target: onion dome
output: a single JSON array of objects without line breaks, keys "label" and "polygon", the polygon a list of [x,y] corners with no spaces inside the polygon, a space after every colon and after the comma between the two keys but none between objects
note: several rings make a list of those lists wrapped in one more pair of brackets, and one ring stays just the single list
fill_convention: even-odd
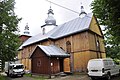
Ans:
[{"label": "onion dome", "polygon": [[51,5],[50,8],[48,11],[48,16],[46,20],[45,21],[46,25],[56,25],[56,21],[53,16],[54,14],[52,8],[51,10]]},{"label": "onion dome", "polygon": [[29,29],[28,23],[27,23],[24,30],[24,34],[26,35],[30,34]]},{"label": "onion dome", "polygon": [[83,5],[81,5],[81,11],[79,15],[81,17],[83,17],[87,14],[84,9]]}]

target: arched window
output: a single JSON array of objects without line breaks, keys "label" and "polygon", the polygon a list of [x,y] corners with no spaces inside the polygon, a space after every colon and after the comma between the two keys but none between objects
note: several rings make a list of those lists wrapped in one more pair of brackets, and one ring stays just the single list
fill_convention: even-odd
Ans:
[{"label": "arched window", "polygon": [[98,39],[97,42],[97,51],[100,51],[100,43]]},{"label": "arched window", "polygon": [[70,53],[71,51],[71,45],[70,41],[67,41],[66,44],[66,49],[67,53]]}]

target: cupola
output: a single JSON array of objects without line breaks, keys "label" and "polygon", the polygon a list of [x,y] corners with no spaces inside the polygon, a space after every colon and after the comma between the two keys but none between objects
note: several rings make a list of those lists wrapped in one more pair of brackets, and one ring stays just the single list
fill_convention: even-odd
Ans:
[{"label": "cupola", "polygon": [[46,20],[45,21],[45,25],[43,25],[41,26],[42,30],[42,33],[43,35],[47,33],[55,27],[57,26],[56,23],[56,21],[53,16],[54,16],[53,10],[52,10],[50,5],[50,10],[49,8],[47,15],[48,13],[48,16]]},{"label": "cupola", "polygon": [[82,4],[81,2],[81,11],[79,15],[81,18],[85,16],[87,13],[86,13]]},{"label": "cupola", "polygon": [[50,8],[48,11],[48,16],[46,20],[45,21],[46,25],[56,25],[56,21],[53,16],[54,14],[52,8],[51,10],[51,5]]},{"label": "cupola", "polygon": [[29,29],[28,23],[27,23],[24,30],[24,35],[29,35],[30,34]]}]

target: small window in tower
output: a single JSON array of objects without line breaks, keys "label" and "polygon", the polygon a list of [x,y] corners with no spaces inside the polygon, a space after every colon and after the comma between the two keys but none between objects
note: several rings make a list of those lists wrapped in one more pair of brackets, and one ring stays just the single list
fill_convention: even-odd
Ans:
[{"label": "small window in tower", "polygon": [[98,39],[97,42],[97,50],[100,51],[100,43]]},{"label": "small window in tower", "polygon": [[43,36],[45,33],[45,28],[43,26]]}]

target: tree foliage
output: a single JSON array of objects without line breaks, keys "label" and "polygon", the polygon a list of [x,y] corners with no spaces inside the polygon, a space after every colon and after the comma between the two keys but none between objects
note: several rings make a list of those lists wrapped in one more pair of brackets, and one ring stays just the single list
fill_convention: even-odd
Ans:
[{"label": "tree foliage", "polygon": [[15,14],[14,9],[15,1],[13,0],[0,0],[0,58],[3,62],[6,61],[13,60],[16,55],[18,46],[19,46],[19,42],[18,35],[14,33],[17,31],[18,31],[18,23],[21,19],[18,18]]},{"label": "tree foliage", "polygon": [[93,12],[94,14],[98,19],[100,25],[104,25],[105,27],[105,31],[104,29],[105,33],[105,37],[106,41],[105,39],[106,47],[107,55],[110,57],[114,57],[115,59],[115,57],[119,58],[120,59],[120,56],[119,57],[117,56],[120,55],[120,6],[120,0],[94,0],[91,5],[92,7]]}]

